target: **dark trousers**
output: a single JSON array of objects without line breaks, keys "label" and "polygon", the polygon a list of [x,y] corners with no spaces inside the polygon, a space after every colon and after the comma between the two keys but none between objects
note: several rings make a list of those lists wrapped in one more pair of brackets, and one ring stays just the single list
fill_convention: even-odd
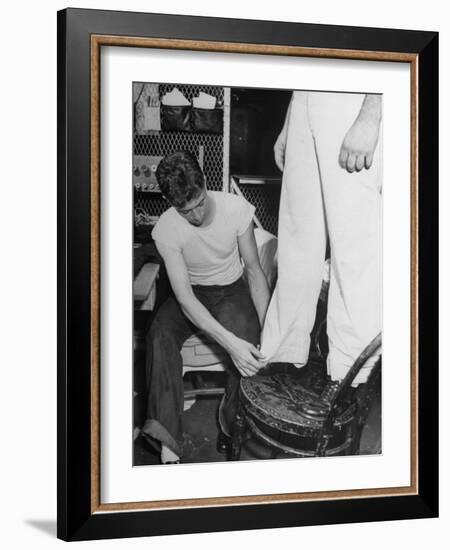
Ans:
[{"label": "dark trousers", "polygon": [[[178,455],[182,457],[183,429],[182,423],[184,392],[182,374],[182,360],[180,352],[185,340],[199,330],[185,316],[175,298],[170,296],[158,311],[147,336],[147,351],[146,368],[148,399],[147,416],[142,432],[151,442],[158,442],[165,445]],[[246,281],[242,278],[233,283],[225,286],[192,286],[196,297],[222,326],[239,337],[255,345],[259,343],[260,327],[256,311]],[[226,435],[231,435],[236,412],[240,375],[233,364],[226,372],[227,380],[225,393],[219,408],[219,425]]]}]

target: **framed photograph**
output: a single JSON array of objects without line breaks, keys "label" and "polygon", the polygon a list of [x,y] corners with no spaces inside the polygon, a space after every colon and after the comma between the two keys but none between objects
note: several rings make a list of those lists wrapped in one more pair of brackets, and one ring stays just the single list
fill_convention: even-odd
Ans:
[{"label": "framed photograph", "polygon": [[76,9],[58,12],[58,538],[78,540],[434,517],[438,515],[438,292],[437,288],[438,136],[438,34],[433,32],[351,27]]}]

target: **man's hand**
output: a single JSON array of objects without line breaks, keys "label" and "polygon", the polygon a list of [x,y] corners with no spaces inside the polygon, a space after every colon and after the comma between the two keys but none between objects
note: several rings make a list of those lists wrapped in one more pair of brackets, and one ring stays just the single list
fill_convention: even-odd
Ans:
[{"label": "man's hand", "polygon": [[292,97],[286,113],[284,122],[283,127],[274,145],[274,159],[277,166],[282,173],[284,171],[285,157],[286,145],[287,141],[288,125],[288,121],[289,121],[292,102]]},{"label": "man's hand", "polygon": [[345,137],[342,144],[339,156],[339,165],[350,173],[359,172],[364,168],[369,169],[372,165],[374,153],[378,140],[379,124],[374,121],[362,121],[357,118]]},{"label": "man's hand", "polygon": [[242,376],[247,377],[256,374],[261,367],[265,365],[265,358],[261,352],[252,344],[242,339],[235,336],[227,347],[227,351],[228,351],[234,364],[241,374]]},{"label": "man's hand", "polygon": [[364,168],[368,170],[372,164],[375,151],[379,136],[379,131],[381,116],[381,99],[379,96],[367,95],[364,101],[359,114],[355,121],[345,136],[340,150],[339,159],[339,165],[350,173],[359,172]]},{"label": "man's hand", "polygon": [[285,154],[287,135],[287,130],[286,125],[279,135],[274,145],[274,159],[277,166],[282,173],[284,169]]}]

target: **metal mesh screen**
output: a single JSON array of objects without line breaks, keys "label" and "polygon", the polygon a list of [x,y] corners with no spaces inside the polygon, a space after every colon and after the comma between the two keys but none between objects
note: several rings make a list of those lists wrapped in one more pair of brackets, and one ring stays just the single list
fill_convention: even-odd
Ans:
[{"label": "metal mesh screen", "polygon": [[279,208],[281,189],[281,185],[277,184],[265,184],[261,185],[245,184],[239,184],[239,188],[244,196],[250,203],[254,205],[256,209],[255,214],[265,230],[275,235],[278,233],[278,224]]},{"label": "metal mesh screen", "polygon": [[[167,131],[160,131],[145,135],[134,134],[134,155],[165,156],[179,150],[191,151],[198,159],[200,156],[200,150],[203,149],[203,168],[208,189],[221,190],[223,186],[223,135],[219,134]],[[213,95],[217,98],[217,105],[222,107],[224,100],[224,91],[223,87],[203,85],[159,84],[159,91],[160,98],[176,86],[185,96],[190,101],[201,92]],[[140,207],[152,216],[160,216],[170,205],[157,193],[147,193],[135,192],[135,207]]]},{"label": "metal mesh screen", "polygon": [[180,150],[185,150],[191,152],[198,158],[200,147],[204,147],[204,159],[203,170],[205,175],[208,188],[218,190],[222,189],[223,181],[223,136],[220,134],[197,134],[189,132],[162,132],[152,135],[134,135],[134,155],[159,156],[164,156]]},{"label": "metal mesh screen", "polygon": [[149,216],[160,216],[163,212],[169,208],[169,203],[164,199],[160,193],[147,193],[135,192],[134,197],[134,203],[135,209],[144,210]]}]

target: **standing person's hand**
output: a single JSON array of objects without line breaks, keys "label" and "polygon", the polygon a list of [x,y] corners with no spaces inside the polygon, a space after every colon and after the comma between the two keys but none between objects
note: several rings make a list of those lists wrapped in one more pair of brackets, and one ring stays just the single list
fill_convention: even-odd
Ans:
[{"label": "standing person's hand", "polygon": [[283,172],[284,168],[285,156],[286,145],[287,135],[287,129],[285,124],[285,126],[280,133],[274,145],[274,159],[276,164],[279,169]]},{"label": "standing person's hand", "polygon": [[381,117],[381,100],[380,96],[366,95],[359,113],[355,121],[345,136],[339,154],[339,165],[350,173],[359,172],[364,168],[368,170],[372,166],[374,154],[378,142]]},{"label": "standing person's hand", "polygon": [[[285,159],[286,146],[287,142],[288,126],[290,115],[292,103],[292,96],[286,113],[284,122],[283,127],[273,147],[274,151],[274,159],[277,166],[282,173],[284,171]],[[295,94],[295,92],[292,93]]]},{"label": "standing person's hand", "polygon": [[260,368],[264,365],[265,356],[251,343],[238,337],[234,337],[227,348],[228,353],[229,353],[234,364],[241,374],[242,376],[247,377],[256,374]]}]

